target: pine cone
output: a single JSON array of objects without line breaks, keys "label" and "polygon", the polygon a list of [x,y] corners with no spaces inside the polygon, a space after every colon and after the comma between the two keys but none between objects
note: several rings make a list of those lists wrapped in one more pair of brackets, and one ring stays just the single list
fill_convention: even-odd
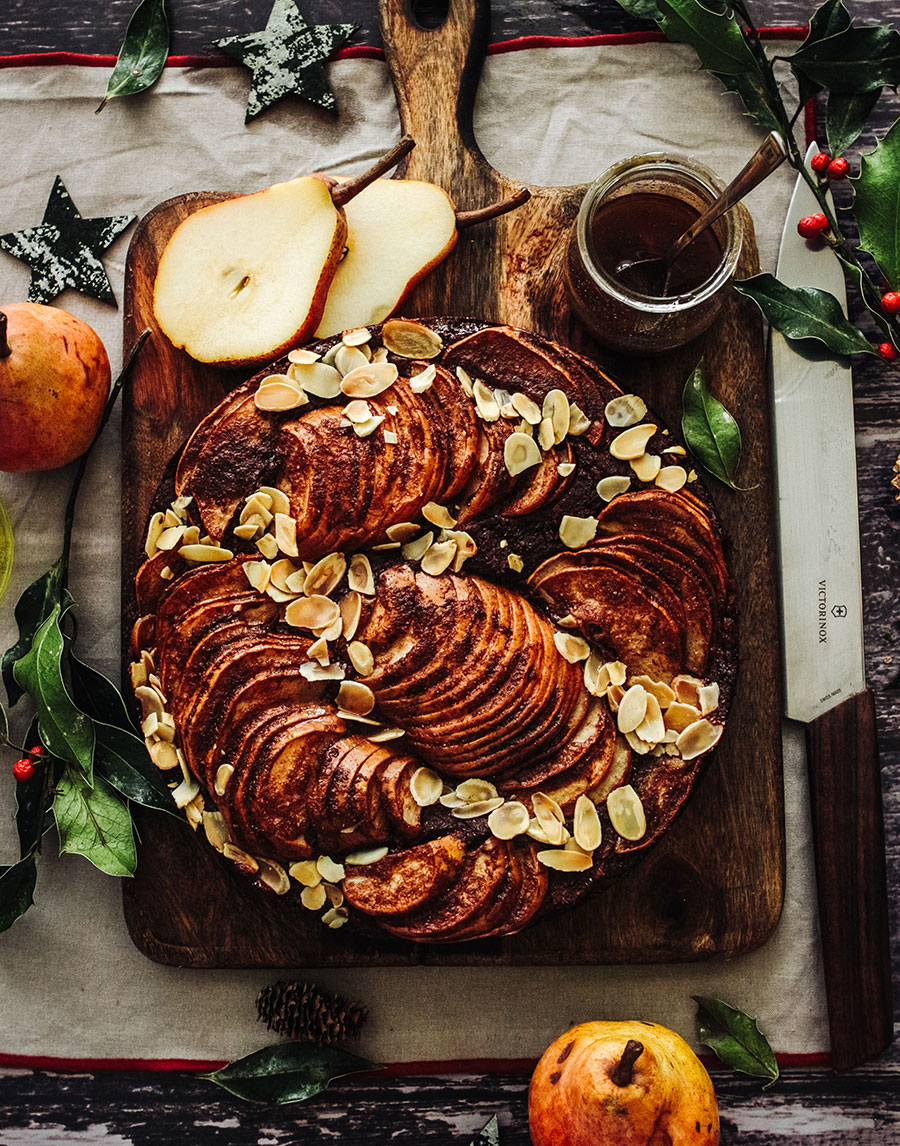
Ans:
[{"label": "pine cone", "polygon": [[358,1034],[367,1017],[367,1007],[349,1003],[340,996],[323,992],[312,984],[280,981],[261,990],[256,1000],[259,1019],[265,1022],[268,1028],[291,1039],[326,1045],[339,1043]]},{"label": "pine cone", "polygon": [[[891,481],[891,484],[895,489],[900,490],[900,454],[894,464],[893,469],[894,476]],[[900,502],[900,493],[898,493],[896,497],[896,501]]]}]

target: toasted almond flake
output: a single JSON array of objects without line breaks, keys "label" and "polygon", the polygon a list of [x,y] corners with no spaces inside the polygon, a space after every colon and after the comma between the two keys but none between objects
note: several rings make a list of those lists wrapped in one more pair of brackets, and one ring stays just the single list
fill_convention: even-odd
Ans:
[{"label": "toasted almond flake", "polygon": [[282,412],[300,407],[308,403],[308,398],[304,391],[286,379],[282,381],[265,381],[254,394],[254,404],[258,409],[268,412]]},{"label": "toasted almond flake", "polygon": [[296,557],[298,553],[296,535],[296,520],[291,516],[276,512],[274,516],[276,542],[280,551],[286,555]]},{"label": "toasted almond flake", "polygon": [[264,592],[269,582],[271,571],[271,567],[266,561],[248,561],[243,566],[243,570],[246,577],[251,586],[260,592]]},{"label": "toasted almond flake", "polygon": [[374,596],[375,589],[373,573],[369,560],[364,554],[356,553],[351,556],[348,574],[348,584],[351,589],[366,596]]},{"label": "toasted almond flake", "polygon": [[368,645],[359,641],[351,641],[348,645],[347,650],[348,656],[355,670],[362,676],[369,676],[374,670],[374,656]]},{"label": "toasted almond flake", "polygon": [[400,357],[412,359],[430,359],[436,357],[443,348],[443,343],[439,335],[428,327],[416,321],[400,318],[386,321],[383,326],[381,336],[384,344],[390,352]]},{"label": "toasted almond flake", "polygon": [[340,619],[340,611],[337,603],[322,595],[315,594],[309,597],[300,598],[292,601],[287,605],[284,618],[286,623],[294,627],[310,629],[326,628],[335,621]]},{"label": "toasted almond flake", "polygon": [[661,458],[657,455],[645,453],[639,457],[630,461],[630,466],[641,482],[649,482],[654,481],[660,471],[661,465]]},{"label": "toasted almond flake", "polygon": [[511,403],[500,405],[500,418],[507,419],[513,420],[520,417],[519,415]]},{"label": "toasted almond flake", "polygon": [[570,613],[558,619],[557,624],[561,627],[567,627],[569,628],[577,626],[577,619]]},{"label": "toasted almond flake", "polygon": [[344,408],[344,416],[351,422],[355,424],[363,425],[368,422],[373,418],[373,414],[368,402],[364,399],[354,399],[347,404]]},{"label": "toasted almond flake", "polygon": [[345,897],[341,888],[330,883],[325,885],[327,898],[333,908],[339,908],[343,905]]},{"label": "toasted almond flake", "polygon": [[346,376],[354,370],[369,365],[369,358],[357,347],[344,344],[339,347],[334,358],[334,366],[342,375]]},{"label": "toasted almond flake", "polygon": [[178,545],[182,538],[186,530],[186,526],[180,525],[164,529],[157,535],[156,542],[156,546],[157,550],[170,551]]},{"label": "toasted almond flake", "polygon": [[230,764],[225,763],[219,766],[216,772],[214,784],[214,790],[216,795],[223,796],[234,771],[234,767]]},{"label": "toasted almond flake", "polygon": [[380,846],[358,851],[349,854],[344,857],[344,864],[351,866],[361,866],[377,862],[386,857],[389,851],[388,846]]},{"label": "toasted almond flake", "polygon": [[494,399],[501,408],[512,405],[512,395],[506,390],[496,386],[492,391]]},{"label": "toasted almond flake", "polygon": [[681,733],[692,724],[699,720],[702,715],[698,707],[677,701],[671,703],[665,711],[664,720],[667,728]]},{"label": "toasted almond flake", "polygon": [[542,407],[542,419],[549,419],[551,423],[553,432],[553,444],[559,445],[565,438],[569,431],[570,415],[570,407],[567,395],[560,389],[551,389],[544,397]]},{"label": "toasted almond flake", "polygon": [[324,913],[321,918],[323,923],[331,929],[338,929],[347,923],[349,916],[346,908],[342,907],[333,907]]},{"label": "toasted almond flake", "polygon": [[312,660],[316,660],[320,665],[324,666],[330,664],[330,656],[327,638],[320,637],[310,645],[307,651],[307,656]]},{"label": "toasted almond flake", "polygon": [[453,807],[450,814],[455,818],[464,820],[478,818],[489,814],[504,803],[503,797],[499,797],[465,804],[460,807]]},{"label": "toasted almond flake", "polygon": [[717,744],[724,730],[724,726],[720,724],[714,724],[707,719],[703,718],[685,728],[678,737],[675,744],[683,760],[691,760],[708,751]]},{"label": "toasted almond flake", "polygon": [[535,815],[541,828],[549,843],[556,846],[562,845],[565,838],[565,831],[564,816],[561,808],[557,802],[543,793],[537,791],[532,798],[532,804]]},{"label": "toasted almond flake", "polygon": [[315,885],[305,887],[301,893],[300,898],[301,902],[306,909],[313,911],[318,911],[325,905],[327,898],[325,887],[320,883]]},{"label": "toasted almond flake", "polygon": [[403,558],[409,561],[417,561],[421,559],[434,542],[434,531],[429,531],[422,536],[403,545],[401,549],[401,554]]},{"label": "toasted almond flake", "polygon": [[149,521],[144,550],[147,557],[151,559],[158,550],[157,542],[164,530],[164,526],[165,514],[158,512],[152,515]]},{"label": "toasted almond flake", "polygon": [[666,709],[675,700],[675,694],[671,687],[664,682],[654,680],[646,675],[639,675],[630,678],[629,684],[639,684],[644,687],[646,691],[655,697],[661,709]]},{"label": "toasted almond flake", "polygon": [[588,856],[592,856],[592,850],[582,847],[573,836],[566,840],[564,846],[564,850],[575,852],[582,855]]},{"label": "toasted almond flake", "polygon": [[504,461],[506,469],[511,476],[516,476],[525,470],[541,463],[541,452],[536,442],[529,436],[518,432],[513,432],[507,438],[504,444]]},{"label": "toasted almond flake", "polygon": [[199,527],[193,526],[187,526],[184,531],[181,541],[181,545],[187,545],[203,543],[205,544],[209,542],[208,538],[201,539]]},{"label": "toasted almond flake", "polygon": [[243,540],[250,541],[254,540],[260,532],[263,527],[259,520],[252,522],[242,523],[234,527],[233,531],[235,536]]},{"label": "toasted almond flake", "polygon": [[343,680],[345,675],[343,670],[337,663],[326,666],[320,666],[314,662],[310,661],[301,664],[298,671],[303,678],[310,681]]},{"label": "toasted almond flake", "polygon": [[570,633],[556,631],[554,635],[554,644],[561,655],[568,663],[575,664],[589,658],[591,654],[591,648],[585,640]]},{"label": "toasted almond flake", "polygon": [[271,889],[275,894],[280,895],[286,894],[290,889],[290,880],[287,873],[281,865],[274,861],[267,859],[262,858],[258,859],[259,867],[259,880]]},{"label": "toasted almond flake", "polygon": [[547,836],[539,822],[536,818],[531,818],[526,834],[531,838],[542,844],[549,845],[551,841]]},{"label": "toasted almond flake", "polygon": [[686,456],[686,451],[684,447],[678,445],[666,448],[663,452],[666,454],[680,456]]},{"label": "toasted almond flake", "polygon": [[507,556],[507,565],[513,572],[522,573],[524,569],[524,562],[520,554],[511,552]]},{"label": "toasted almond flake", "polygon": [[461,782],[455,789],[455,794],[459,799],[469,803],[486,801],[498,797],[498,791],[495,785],[489,781],[473,778]]},{"label": "toasted almond flake", "polygon": [[141,728],[144,737],[148,739],[155,736],[160,725],[160,715],[155,711],[151,711],[147,717],[142,721]]},{"label": "toasted almond flake", "polygon": [[333,884],[338,884],[344,879],[345,873],[343,865],[326,855],[320,855],[316,862],[317,869],[324,880]]},{"label": "toasted almond flake", "polygon": [[488,826],[492,834],[497,838],[503,840],[510,840],[528,831],[530,823],[530,815],[526,806],[518,801],[507,801],[490,813],[488,819]]},{"label": "toasted almond flake", "polygon": [[290,363],[295,364],[309,364],[318,361],[321,357],[321,355],[308,349],[303,348],[299,348],[289,352],[287,356]]},{"label": "toasted almond flake", "polygon": [[515,392],[511,398],[511,404],[515,411],[528,423],[533,426],[540,425],[543,415],[541,409],[531,398],[520,392]]},{"label": "toasted almond flake", "polygon": [[541,422],[538,429],[538,442],[542,451],[548,451],[554,446],[554,433],[552,420],[549,418],[544,418]]},{"label": "toasted almond flake", "polygon": [[295,363],[290,366],[288,376],[294,381],[308,394],[325,399],[332,399],[338,397],[341,392],[341,374],[334,366],[324,361],[309,363]]},{"label": "toasted almond flake", "polygon": [[270,495],[259,490],[246,499],[241,511],[239,519],[241,523],[254,522],[267,526],[272,520],[272,499]]},{"label": "toasted almond flake", "polygon": [[303,860],[291,864],[288,870],[290,877],[306,887],[317,887],[322,881],[322,877],[318,870],[315,860]]},{"label": "toasted almond flake", "polygon": [[184,524],[184,518],[179,516],[170,509],[165,511],[163,519],[163,523],[166,528],[176,527],[180,524]]},{"label": "toasted almond flake", "polygon": [[375,696],[371,689],[366,685],[360,682],[349,680],[345,680],[341,685],[337,697],[337,703],[339,707],[348,712],[361,716],[367,716],[375,706]]},{"label": "toasted almond flake", "polygon": [[381,726],[379,720],[343,709],[337,708],[335,713],[346,722],[352,722],[371,726],[377,728]]},{"label": "toasted almond flake", "polygon": [[173,571],[170,566],[166,565],[160,571],[160,578],[164,580],[172,580],[175,575]]},{"label": "toasted almond flake", "polygon": [[295,576],[298,572],[302,573],[290,559],[282,558],[270,565],[270,584],[284,593],[297,593],[303,588],[295,590],[288,583],[290,577]]},{"label": "toasted almond flake", "polygon": [[339,615],[330,625],[313,630],[314,634],[317,638],[323,638],[328,641],[337,640],[342,634],[342,617]]},{"label": "toasted almond flake", "polygon": [[700,689],[703,685],[703,681],[693,676],[682,674],[675,677],[672,682],[672,687],[678,701],[699,708],[700,704]]},{"label": "toasted almond flake", "polygon": [[422,393],[430,389],[436,378],[436,369],[434,365],[430,364],[409,379],[409,386],[413,393]]},{"label": "toasted almond flake", "polygon": [[457,547],[457,552],[451,568],[453,572],[459,572],[466,560],[473,556],[478,550],[477,544],[472,536],[464,530],[453,530],[443,529],[439,537],[439,541],[453,541]]},{"label": "toasted almond flake", "polygon": [[194,498],[190,495],[180,495],[174,499],[171,505],[171,509],[183,520],[185,517],[185,512],[192,503]]},{"label": "toasted almond flake", "polygon": [[354,637],[360,620],[362,607],[362,597],[358,592],[351,590],[343,596],[339,604],[341,618],[342,634],[345,639],[349,641]]},{"label": "toasted almond flake", "polygon": [[[265,591],[267,596],[277,603],[281,604],[290,602],[294,600],[298,594],[283,590],[274,585],[270,582]],[[236,610],[240,606],[235,606]]]},{"label": "toasted almond flake", "polygon": [[660,469],[655,479],[655,484],[659,487],[674,493],[681,489],[685,484],[687,480],[687,472],[681,465],[670,465]]},{"label": "toasted almond flake", "polygon": [[401,543],[396,541],[389,542],[371,546],[372,551],[384,551],[395,550],[401,548]]},{"label": "toasted almond flake", "polygon": [[422,571],[433,576],[437,576],[447,570],[452,563],[457,553],[456,543],[452,541],[438,542],[431,544],[422,557],[421,564]]},{"label": "toasted almond flake", "polygon": [[645,690],[646,700],[646,710],[644,718],[633,731],[644,741],[651,744],[655,744],[662,741],[666,731],[659,703],[654,694]]},{"label": "toasted almond flake", "polygon": [[587,871],[592,867],[593,861],[591,857],[582,853],[560,848],[537,851],[536,858],[541,864],[553,870],[570,873]]},{"label": "toasted almond flake", "polygon": [[587,432],[590,428],[592,424],[590,420],[577,404],[573,403],[570,407],[569,425],[567,430],[568,436],[580,436]]},{"label": "toasted almond flake", "polygon": [[176,749],[171,742],[162,740],[155,740],[147,744],[148,754],[156,767],[163,771],[168,771],[178,767],[179,763]]},{"label": "toasted almond flake", "polygon": [[627,732],[624,735],[627,742],[633,752],[639,755],[647,755],[651,750],[651,745],[645,741],[635,732]]},{"label": "toasted almond flake", "polygon": [[456,524],[456,519],[452,517],[448,509],[444,506],[434,502],[430,501],[423,506],[421,512],[423,517],[430,523],[443,528],[452,529]]},{"label": "toasted almond flake", "polygon": [[270,560],[274,559],[278,553],[278,545],[276,539],[270,534],[264,534],[256,543],[256,547],[262,556]]},{"label": "toasted almond flake", "polygon": [[559,532],[560,539],[567,548],[574,549],[579,549],[590,543],[595,538],[598,526],[598,519],[594,517],[581,517],[569,515],[564,515],[560,523]]},{"label": "toasted almond flake", "polygon": [[657,426],[650,424],[640,424],[632,427],[624,431],[615,438],[609,447],[611,455],[618,459],[627,461],[638,458],[645,452],[647,444],[657,431]]},{"label": "toasted almond flake", "polygon": [[617,722],[619,730],[624,733],[635,731],[638,726],[643,720],[647,711],[648,695],[645,689],[639,685],[632,685],[625,693],[619,705],[617,717]]},{"label": "toasted almond flake", "polygon": [[460,797],[453,791],[449,791],[442,794],[439,801],[442,806],[449,808],[457,808],[465,806],[468,802]]},{"label": "toasted almond flake", "polygon": [[178,554],[185,560],[201,563],[212,562],[224,562],[232,559],[234,555],[232,551],[219,546],[207,544],[182,545],[178,550]]},{"label": "toasted almond flake", "polygon": [[330,595],[343,578],[347,570],[347,560],[342,552],[332,552],[315,563],[310,571],[306,574],[303,586],[303,592],[308,596],[319,594],[326,596]]},{"label": "toasted almond flake", "polygon": [[692,483],[698,481],[698,475],[695,469],[692,468],[688,473],[687,480],[688,483]]},{"label": "toasted almond flake", "polygon": [[410,781],[410,793],[418,806],[426,807],[436,804],[441,797],[443,785],[440,776],[429,768],[420,766],[413,774]]},{"label": "toasted almond flake", "polygon": [[254,874],[258,871],[259,865],[255,858],[245,851],[232,843],[228,842],[223,846],[223,854],[240,868],[248,874]]},{"label": "toasted almond flake", "polygon": [[192,776],[190,779],[184,779],[172,792],[172,798],[176,806],[181,809],[186,808],[200,793],[199,785]]},{"label": "toasted almond flake", "polygon": [[369,329],[365,327],[359,327],[343,331],[342,336],[343,345],[357,347],[363,345],[369,342],[371,338],[371,333]]},{"label": "toasted almond flake", "polygon": [[719,702],[719,687],[717,683],[710,683],[712,684],[702,686],[699,690],[700,711],[705,716],[713,712],[718,708]]},{"label": "toasted almond flake", "polygon": [[627,675],[627,666],[622,662],[617,660],[613,662],[607,662],[607,668],[612,684],[621,686],[625,684]]},{"label": "toasted almond flake", "polygon": [[392,445],[398,444],[399,439],[396,431],[386,430],[383,433],[383,439],[385,444]]},{"label": "toasted almond flake", "polygon": [[204,831],[208,842],[215,850],[222,852],[226,843],[230,842],[231,838],[229,830],[220,812],[202,811],[202,820]]},{"label": "toasted almond flake", "polygon": [[623,838],[632,842],[640,840],[646,832],[646,820],[642,802],[632,785],[624,785],[613,790],[607,798],[607,810],[614,830]]},{"label": "toasted almond flake", "polygon": [[374,397],[390,388],[396,381],[399,376],[398,368],[392,363],[367,363],[357,367],[344,376],[340,385],[341,392],[349,397],[364,399]]},{"label": "toasted almond flake", "polygon": [[557,470],[560,476],[565,477],[563,478],[570,476],[576,468],[575,463],[571,462],[557,464]]},{"label": "toasted almond flake", "polygon": [[400,522],[388,527],[385,532],[388,537],[391,541],[405,543],[417,537],[421,532],[422,527],[418,524],[413,522]]},{"label": "toasted almond flake", "polygon": [[585,664],[584,671],[584,683],[587,690],[592,696],[601,697],[606,695],[610,682],[607,666],[601,662],[599,657],[595,654],[591,654]]},{"label": "toasted almond flake", "polygon": [[132,688],[135,689],[141,685],[146,684],[148,673],[148,667],[141,661],[134,661],[129,666],[129,672]]},{"label": "toasted almond flake", "polygon": [[396,739],[398,739],[405,735],[405,730],[395,726],[386,726],[373,732],[365,734],[369,740],[375,743],[387,742]]},{"label": "toasted almond flake", "polygon": [[588,852],[592,852],[602,843],[602,828],[595,804],[587,795],[583,794],[578,797],[575,805],[573,821],[573,837],[578,846]]},{"label": "toasted almond flake", "polygon": [[623,687],[611,683],[606,692],[606,698],[612,712],[617,713],[620,704],[625,692]]},{"label": "toasted almond flake", "polygon": [[612,426],[618,428],[626,428],[640,423],[647,413],[647,405],[640,396],[633,394],[621,394],[606,404],[604,413],[607,422]]},{"label": "toasted almond flake", "polygon": [[352,423],[354,432],[357,437],[364,438],[371,436],[384,421],[386,415],[378,415],[370,418],[366,421],[361,423]]},{"label": "toasted almond flake", "polygon": [[500,408],[491,390],[480,380],[476,379],[473,385],[473,393],[477,412],[485,422],[493,422],[498,420],[500,416]]}]

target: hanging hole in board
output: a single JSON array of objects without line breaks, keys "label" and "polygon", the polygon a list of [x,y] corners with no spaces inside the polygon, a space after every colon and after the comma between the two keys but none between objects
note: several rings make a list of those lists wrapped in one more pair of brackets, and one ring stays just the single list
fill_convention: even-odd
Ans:
[{"label": "hanging hole in board", "polygon": [[430,30],[439,28],[446,20],[449,8],[449,0],[413,0],[413,12],[416,23],[421,27]]}]

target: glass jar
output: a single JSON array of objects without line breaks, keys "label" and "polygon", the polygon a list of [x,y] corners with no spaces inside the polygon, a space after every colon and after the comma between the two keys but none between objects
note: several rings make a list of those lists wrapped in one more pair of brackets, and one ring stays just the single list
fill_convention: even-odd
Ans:
[{"label": "glass jar", "polygon": [[566,285],[573,308],[598,340],[613,349],[647,355],[658,353],[687,343],[705,330],[719,313],[723,292],[734,273],[741,250],[743,231],[740,215],[733,207],[696,239],[676,260],[664,293],[651,294],[638,275],[629,275],[627,284],[617,272],[631,260],[662,255],[701,212],[723,191],[723,185],[708,169],[693,161],[660,153],[627,158],[606,171],[586,192],[572,231],[565,264]]}]

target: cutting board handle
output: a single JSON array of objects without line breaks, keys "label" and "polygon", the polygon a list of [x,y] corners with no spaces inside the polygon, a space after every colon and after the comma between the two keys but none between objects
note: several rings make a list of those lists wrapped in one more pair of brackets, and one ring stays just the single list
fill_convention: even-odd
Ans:
[{"label": "cutting board handle", "polygon": [[[415,20],[413,0],[380,0],[379,17],[386,59],[389,66],[399,108],[402,131],[413,136],[417,145],[399,174],[415,177],[419,163],[434,179],[436,165],[446,169],[448,179],[461,160],[482,160],[473,135],[473,112],[479,77],[488,44],[490,0],[449,0],[446,20],[436,28],[425,28]],[[443,155],[445,160],[439,163],[437,157]]]}]

